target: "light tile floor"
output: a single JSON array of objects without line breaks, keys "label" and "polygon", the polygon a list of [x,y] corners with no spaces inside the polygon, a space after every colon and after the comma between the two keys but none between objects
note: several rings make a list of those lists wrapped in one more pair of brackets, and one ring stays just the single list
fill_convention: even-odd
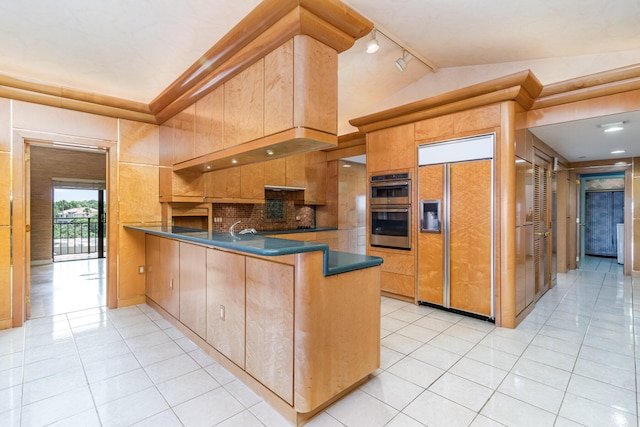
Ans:
[{"label": "light tile floor", "polygon": [[[388,426],[393,427],[434,426],[637,426],[638,404],[637,336],[634,328],[640,325],[640,298],[632,299],[640,280],[622,276],[621,266],[608,259],[587,258],[580,270],[558,275],[558,284],[541,299],[529,317],[514,330],[499,328],[475,319],[383,298],[381,302],[382,324],[381,367],[371,380],[311,420],[309,426]],[[112,310],[97,308],[30,320],[22,328],[0,331],[0,426],[12,426],[287,426],[286,422],[263,401],[200,350],[147,305]]]}]

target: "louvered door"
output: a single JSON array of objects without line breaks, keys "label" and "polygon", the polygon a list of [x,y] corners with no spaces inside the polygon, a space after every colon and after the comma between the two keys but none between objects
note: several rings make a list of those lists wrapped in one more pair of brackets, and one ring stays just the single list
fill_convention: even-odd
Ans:
[{"label": "louvered door", "polygon": [[550,184],[551,176],[550,159],[536,151],[535,155],[534,172],[534,192],[533,215],[534,239],[534,258],[535,280],[535,298],[538,298],[549,289],[551,280],[551,239]]}]

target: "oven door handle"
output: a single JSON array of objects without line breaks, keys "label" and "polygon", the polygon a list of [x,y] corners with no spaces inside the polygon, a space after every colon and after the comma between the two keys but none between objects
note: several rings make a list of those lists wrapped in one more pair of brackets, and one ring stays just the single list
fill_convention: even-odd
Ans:
[{"label": "oven door handle", "polygon": [[402,187],[409,186],[410,182],[411,181],[387,181],[385,182],[371,182],[371,187]]},{"label": "oven door handle", "polygon": [[387,208],[383,207],[383,208],[372,207],[371,210],[373,212],[383,212],[396,213],[409,212],[409,208]]}]

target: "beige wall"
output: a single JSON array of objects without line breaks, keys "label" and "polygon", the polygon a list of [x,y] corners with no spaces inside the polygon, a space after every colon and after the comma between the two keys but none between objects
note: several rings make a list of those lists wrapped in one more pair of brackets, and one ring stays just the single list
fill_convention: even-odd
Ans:
[{"label": "beige wall", "polygon": [[104,152],[93,153],[84,151],[68,150],[36,146],[32,146],[30,163],[31,177],[31,184],[30,188],[31,198],[31,264],[41,261],[52,262],[52,191],[52,178],[84,179],[105,181],[106,177],[106,160]]},{"label": "beige wall", "polygon": [[[28,224],[24,196],[24,169],[18,160],[23,158],[24,141],[59,142],[103,147],[107,153],[107,179],[108,219],[111,225],[108,229],[108,256],[109,306],[116,307],[144,302],[144,275],[138,273],[138,265],[144,265],[144,236],[137,233],[124,231],[123,224],[159,224],[161,220],[161,209],[159,201],[158,160],[159,130],[157,126],[6,99],[0,99],[0,168],[3,172],[0,176],[0,329],[21,324],[24,282],[26,278],[27,248],[22,227]],[[13,217],[10,217],[11,190],[13,193]],[[10,232],[13,226],[13,253],[11,253]],[[8,270],[11,264],[13,269],[13,274]]]}]

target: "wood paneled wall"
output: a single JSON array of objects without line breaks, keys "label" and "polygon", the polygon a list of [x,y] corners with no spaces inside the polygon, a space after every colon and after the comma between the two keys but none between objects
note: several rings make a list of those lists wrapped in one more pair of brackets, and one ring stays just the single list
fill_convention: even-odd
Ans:
[{"label": "wood paneled wall", "polygon": [[12,300],[11,291],[11,245],[10,214],[11,174],[7,172],[11,170],[11,135],[10,112],[10,100],[0,98],[0,172],[0,216],[0,329],[11,327],[11,304]]},{"label": "wood paneled wall", "polygon": [[[145,302],[144,274],[138,274],[138,266],[144,265],[144,239],[121,228],[125,224],[161,224],[161,206],[159,202],[159,126],[101,116],[23,102],[0,99],[0,170],[7,172],[0,175],[0,329],[22,325],[25,314],[24,298],[27,290],[29,251],[27,236],[24,230],[29,221],[26,211],[25,190],[24,143],[35,141],[42,145],[58,142],[69,146],[80,145],[100,148],[107,154],[102,156],[100,175],[107,180],[107,232],[108,238],[107,269],[108,305],[113,308]],[[61,150],[53,154],[63,153],[66,160],[76,168],[86,162],[77,157],[81,152]],[[31,209],[31,217],[37,220],[39,208]],[[50,218],[51,201],[48,201],[49,210],[44,215]],[[50,181],[45,192],[51,193]],[[61,176],[51,171],[50,176]]]},{"label": "wood paneled wall", "polygon": [[635,157],[633,160],[633,204],[634,208],[632,213],[633,221],[633,236],[632,247],[633,259],[632,263],[633,269],[632,274],[637,277],[640,276],[640,157]]},{"label": "wood paneled wall", "polygon": [[38,146],[32,146],[30,163],[31,179],[31,261],[32,265],[42,261],[52,262],[52,241],[53,195],[52,178],[83,179],[101,181],[106,180],[106,158],[104,152],[90,152]]}]

